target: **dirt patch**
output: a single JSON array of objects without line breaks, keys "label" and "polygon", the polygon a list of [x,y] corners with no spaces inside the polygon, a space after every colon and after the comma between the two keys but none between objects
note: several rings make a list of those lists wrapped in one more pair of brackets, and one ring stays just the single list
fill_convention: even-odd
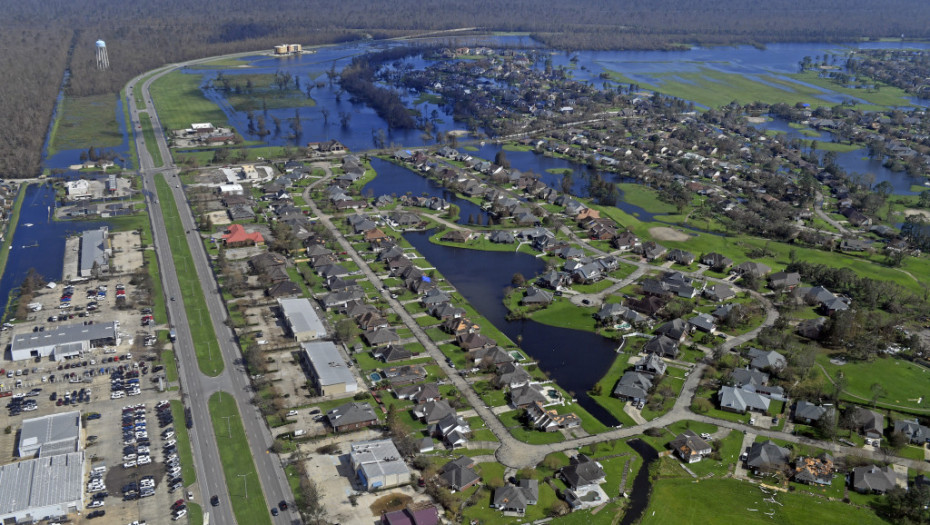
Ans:
[{"label": "dirt patch", "polygon": [[373,516],[380,516],[384,513],[403,509],[414,499],[410,496],[402,493],[391,493],[376,500],[370,507]]},{"label": "dirt patch", "polygon": [[921,215],[925,218],[930,219],[930,211],[926,210],[912,209],[904,209],[904,215],[907,216],[917,215]]},{"label": "dirt patch", "polygon": [[689,235],[668,227],[653,227],[649,229],[650,236],[659,241],[665,241],[682,242],[690,239]]}]

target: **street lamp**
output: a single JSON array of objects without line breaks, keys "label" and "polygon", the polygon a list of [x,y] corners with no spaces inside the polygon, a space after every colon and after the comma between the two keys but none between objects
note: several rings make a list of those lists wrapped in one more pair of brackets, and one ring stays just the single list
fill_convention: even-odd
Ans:
[{"label": "street lamp", "polygon": [[238,477],[242,477],[244,481],[245,498],[247,499],[247,474],[237,474]]}]

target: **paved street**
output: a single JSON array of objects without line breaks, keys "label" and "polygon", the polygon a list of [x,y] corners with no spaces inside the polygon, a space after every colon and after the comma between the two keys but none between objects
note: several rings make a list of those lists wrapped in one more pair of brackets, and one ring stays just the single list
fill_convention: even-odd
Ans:
[{"label": "paved street", "polygon": [[[225,323],[227,313],[205,249],[196,232],[196,223],[174,167],[159,119],[151,103],[149,88],[152,81],[184,63],[168,68],[146,80],[141,88],[147,109],[137,111],[132,94],[132,88],[138,78],[128,83],[127,92],[140,161],[144,192],[149,206],[155,245],[167,301],[169,321],[177,332],[177,356],[185,402],[192,410],[195,423],[191,436],[202,502],[214,523],[235,523],[232,510],[209,413],[208,402],[210,395],[218,391],[229,392],[236,399],[266,500],[266,506],[270,508],[282,500],[294,501],[284,471],[276,455],[268,453],[273,437],[252,402],[248,377],[245,370],[232,365],[241,356],[233,332]],[[193,233],[187,239],[192,258],[207,304],[208,312],[192,312],[185,309],[184,298],[187,293],[181,290],[170,249],[160,206],[156,202],[154,178],[157,173],[162,173],[170,185],[184,229]],[[202,315],[210,315],[225,366],[224,370],[218,377],[208,377],[199,371],[189,326],[190,319],[196,321]],[[138,127],[140,111],[147,111],[151,117],[158,147],[165,164],[163,168],[155,168]],[[292,504],[289,509],[273,520],[279,523],[302,523]],[[224,504],[212,509],[206,500],[216,493]]]}]

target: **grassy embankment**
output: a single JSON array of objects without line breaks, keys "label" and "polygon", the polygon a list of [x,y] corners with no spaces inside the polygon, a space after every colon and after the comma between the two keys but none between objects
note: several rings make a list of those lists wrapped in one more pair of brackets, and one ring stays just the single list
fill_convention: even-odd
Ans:
[{"label": "grassy embankment", "polygon": [[0,246],[0,278],[3,275],[9,256],[15,230],[19,220],[25,194],[28,184],[22,184],[19,189],[12,209],[9,222],[7,224],[3,242]]},{"label": "grassy embankment", "polygon": [[95,149],[118,147],[122,142],[123,136],[116,118],[114,94],[104,94],[82,97],[64,97],[58,110],[57,117],[52,127],[48,150],[48,157],[60,151],[71,149],[89,149],[92,145]]},{"label": "grassy embankment", "polygon": [[186,235],[171,191],[163,177],[159,175],[155,177],[156,187],[174,262],[181,289],[185,291],[184,295],[185,307],[189,317],[191,333],[200,370],[205,374],[215,377],[223,371],[224,365],[220,349],[216,341],[216,334],[207,309],[205,298],[201,289],[199,280],[186,239]]},{"label": "grassy embankment", "polygon": [[225,479],[234,513],[237,522],[257,525],[266,524],[270,525],[271,521],[259,477],[252,456],[235,399],[229,393],[219,392],[212,395],[209,401],[209,408],[214,431],[216,436]]},{"label": "grassy embankment", "polygon": [[154,167],[162,167],[164,163],[160,150],[157,143],[156,138],[151,122],[150,116],[146,113],[140,113],[140,122],[142,129],[143,136],[146,142],[146,147],[152,159]]}]

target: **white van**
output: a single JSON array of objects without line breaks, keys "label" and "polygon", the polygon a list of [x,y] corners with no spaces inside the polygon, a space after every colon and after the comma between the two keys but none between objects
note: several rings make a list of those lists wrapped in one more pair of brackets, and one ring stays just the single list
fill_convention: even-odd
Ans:
[{"label": "white van", "polygon": [[294,417],[298,415],[298,411],[296,410],[291,410],[287,413],[287,417]]},{"label": "white van", "polygon": [[296,437],[302,436],[306,434],[306,430],[300,429],[299,430],[295,430],[294,435]]}]

